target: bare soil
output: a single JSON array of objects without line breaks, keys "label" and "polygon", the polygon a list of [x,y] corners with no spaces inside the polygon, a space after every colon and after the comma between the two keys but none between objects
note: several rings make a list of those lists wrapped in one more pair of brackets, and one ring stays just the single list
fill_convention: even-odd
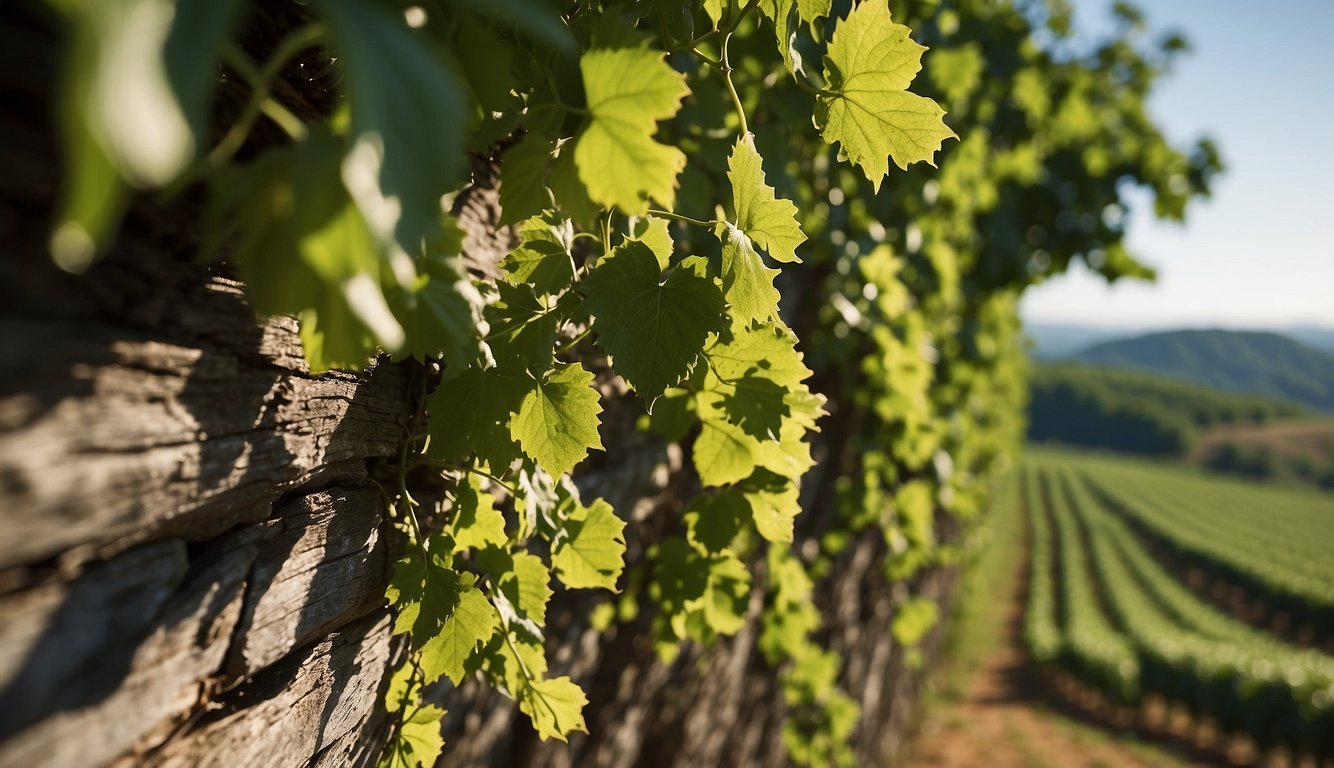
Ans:
[{"label": "bare soil", "polygon": [[1110,707],[1072,681],[1054,678],[1032,664],[1022,646],[1022,621],[1026,578],[1012,579],[1004,627],[994,629],[1002,640],[972,675],[960,699],[941,702],[927,715],[912,749],[901,764],[915,768],[1115,768],[1123,766],[1236,766],[1256,764],[1255,755],[1242,746],[1214,740],[1207,730],[1194,729],[1184,717],[1169,717],[1161,705],[1150,705],[1140,712]]}]

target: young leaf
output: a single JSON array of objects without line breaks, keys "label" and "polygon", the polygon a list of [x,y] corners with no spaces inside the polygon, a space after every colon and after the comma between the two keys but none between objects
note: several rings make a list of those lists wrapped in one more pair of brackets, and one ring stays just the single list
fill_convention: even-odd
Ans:
[{"label": "young leaf", "polygon": [[794,521],[800,510],[797,487],[783,478],[760,472],[756,480],[748,481],[744,486],[744,495],[750,506],[756,529],[766,541],[781,543],[792,542]]},{"label": "young leaf", "polygon": [[414,709],[411,716],[401,726],[394,742],[388,746],[382,764],[388,768],[416,768],[433,765],[437,762],[445,743],[441,733],[441,721],[446,711],[433,705],[425,704]]},{"label": "young leaf", "polygon": [[840,143],[843,155],[861,167],[876,191],[888,173],[888,157],[902,169],[919,160],[934,165],[934,154],[946,138],[958,138],[943,122],[944,110],[932,100],[906,91],[919,69],[924,47],[909,39],[910,28],[892,22],[886,0],[864,0],[836,25],[825,59],[825,75],[831,94],[818,97],[817,121],[823,125],[822,136],[828,144]]},{"label": "young leaf", "polygon": [[711,333],[724,328],[722,294],[712,280],[681,269],[674,270],[665,282],[661,282],[659,261],[647,245],[631,240],[617,249],[580,283],[587,309],[594,316],[593,327],[600,345],[612,358],[613,366],[649,404],[688,374]]},{"label": "young leaf", "polygon": [[730,314],[736,323],[746,325],[753,320],[770,321],[778,318],[778,304],[780,295],[772,283],[779,270],[767,267],[745,233],[729,223],[724,222],[722,258],[722,277],[724,294],[730,306]]},{"label": "young leaf", "polygon": [[749,435],[739,426],[731,422],[721,404],[721,397],[715,393],[703,392],[697,397],[697,409],[702,425],[701,431],[694,443],[692,457],[701,482],[704,486],[719,486],[738,482],[749,476],[759,464],[759,458],[763,445],[755,438]]},{"label": "young leaf", "polygon": [[664,271],[669,268],[674,249],[674,244],[669,230],[668,221],[662,218],[649,216],[635,220],[630,232],[626,235],[627,239],[641,242],[648,246],[658,260],[660,270]]},{"label": "young leaf", "polygon": [[797,208],[791,201],[777,198],[773,187],[766,185],[761,157],[754,145],[754,136],[748,133],[738,140],[729,159],[728,177],[732,184],[734,205],[737,217],[736,226],[745,233],[754,244],[765,250],[773,260],[787,263],[800,261],[794,250],[806,239],[796,219]]},{"label": "young leaf", "polygon": [[527,219],[518,227],[521,239],[519,247],[512,251],[499,263],[513,284],[528,283],[537,295],[553,295],[562,293],[574,279],[575,269],[570,252],[573,229],[568,220],[559,218],[553,214]]},{"label": "young leaf", "polygon": [[586,696],[580,687],[565,676],[555,678],[531,681],[520,690],[517,700],[520,710],[528,715],[540,738],[544,740],[553,738],[565,742],[569,734],[576,731],[588,733],[582,710],[588,703]]},{"label": "young leaf", "polygon": [[489,545],[504,546],[507,541],[504,519],[500,511],[495,506],[495,499],[491,494],[481,489],[481,480],[475,475],[469,475],[467,482],[461,484],[455,493],[451,521],[444,531],[454,539],[456,550],[481,549]]},{"label": "young leaf", "polygon": [[422,649],[420,662],[427,685],[445,675],[457,686],[461,683],[465,674],[465,664],[479,648],[489,642],[499,626],[498,617],[495,609],[482,592],[472,585],[461,588],[456,606],[437,634],[425,643]]},{"label": "young leaf", "polygon": [[631,216],[646,213],[650,197],[671,208],[675,196],[676,178],[687,160],[681,150],[655,142],[656,122],[674,117],[682,99],[690,93],[683,76],[666,63],[664,53],[643,48],[589,50],[580,60],[590,119],[575,148],[574,163],[591,200],[605,207],[616,207]]},{"label": "young leaf", "polygon": [[563,475],[585,458],[589,449],[602,449],[602,444],[598,432],[598,414],[602,411],[597,391],[591,387],[592,377],[579,363],[559,366],[525,395],[510,425],[511,434],[526,454],[553,476]]},{"label": "young leaf", "polygon": [[489,548],[478,553],[477,561],[486,572],[490,574],[498,590],[492,594],[497,609],[506,626],[512,629],[520,628],[540,639],[540,628],[545,625],[546,607],[552,593],[549,585],[550,573],[539,557],[525,552],[512,552],[496,548]]},{"label": "young leaf", "polygon": [[567,519],[558,543],[553,546],[551,561],[557,577],[569,588],[601,588],[614,591],[624,565],[625,541],[623,533],[625,522],[616,516],[610,504],[601,498],[588,507],[577,504]]}]

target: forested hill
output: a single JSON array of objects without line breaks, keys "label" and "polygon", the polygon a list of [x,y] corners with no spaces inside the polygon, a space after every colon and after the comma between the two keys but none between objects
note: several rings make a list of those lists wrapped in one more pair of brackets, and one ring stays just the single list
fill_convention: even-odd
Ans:
[{"label": "forested hill", "polygon": [[1182,330],[1158,333],[1096,344],[1075,356],[1076,360],[1102,365],[1140,369],[1195,380],[1223,390],[1281,397],[1323,411],[1334,411],[1334,354],[1313,348],[1276,333],[1220,330]]},{"label": "forested hill", "polygon": [[1260,396],[1227,393],[1182,380],[1141,372],[1069,363],[1039,363],[1032,371],[1027,437],[1034,442],[1055,442],[1143,454],[1185,456],[1193,450],[1202,430],[1215,424],[1254,423],[1303,415],[1300,407],[1283,401]]}]

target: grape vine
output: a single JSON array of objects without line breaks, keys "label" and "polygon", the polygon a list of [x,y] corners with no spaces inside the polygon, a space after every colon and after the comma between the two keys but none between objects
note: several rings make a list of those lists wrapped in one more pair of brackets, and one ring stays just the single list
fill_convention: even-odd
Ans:
[{"label": "grape vine", "polygon": [[[975,515],[1002,455],[1018,440],[1024,374],[1014,307],[1018,291],[1078,256],[1110,277],[1144,271],[1119,245],[1124,225],[1103,212],[1119,200],[1121,175],[1154,188],[1166,215],[1180,215],[1219,164],[1206,144],[1191,159],[1169,148],[1137,106],[1100,100],[1099,79],[1125,77],[1117,61],[1072,60],[1020,46],[1029,20],[1007,3],[961,2],[933,13],[913,2],[903,17],[943,44],[928,78],[918,78],[925,49],[884,0],[608,0],[604,2],[312,0],[302,23],[265,48],[244,45],[245,0],[51,0],[71,30],[62,121],[68,166],[66,196],[50,245],[57,265],[79,272],[110,245],[136,190],[207,188],[205,250],[234,264],[257,313],[297,315],[310,371],[363,368],[378,356],[415,359],[440,373],[424,402],[430,426],[407,441],[387,504],[407,543],[386,595],[409,650],[385,697],[396,723],[385,764],[433,766],[444,746],[429,686],[479,676],[514,700],[543,740],[585,732],[585,693],[571,677],[548,673],[546,615],[553,589],[600,590],[652,605],[654,641],[663,656],[740,631],[761,588],[759,651],[779,673],[788,715],[783,744],[798,765],[852,765],[858,706],[840,687],[841,659],[823,644],[813,589],[856,535],[875,528],[885,540],[884,579],[897,585],[957,555],[940,514],[965,523]],[[599,416],[622,382],[643,404],[643,428],[686,448],[701,490],[643,560],[626,564],[627,520],[602,499],[584,499],[573,477],[589,453],[604,450]],[[469,158],[498,163],[500,221],[518,241],[489,276],[467,269],[466,234],[449,203],[472,183]],[[803,478],[819,461],[816,435],[832,418],[853,450],[832,457],[839,518],[802,524]],[[282,100],[282,75],[313,50],[333,63],[337,93],[322,115],[300,115]],[[218,139],[206,130],[220,70],[250,94]],[[892,632],[914,646],[937,620],[934,604],[904,594]],[[448,482],[441,503],[419,504],[405,478],[425,466]],[[1011,80],[982,82],[983,57],[1017,55]],[[937,173],[909,167],[930,164],[957,129],[963,138]],[[953,129],[923,89],[958,105]],[[1045,24],[1060,36],[1063,15],[1057,4]],[[281,132],[280,142],[255,142],[260,127]],[[1118,142],[1115,130],[1134,131],[1140,143]]]}]

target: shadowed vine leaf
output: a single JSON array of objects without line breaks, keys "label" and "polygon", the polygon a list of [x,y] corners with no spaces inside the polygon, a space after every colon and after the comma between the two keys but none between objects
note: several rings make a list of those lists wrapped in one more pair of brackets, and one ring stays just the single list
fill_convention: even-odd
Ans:
[{"label": "shadowed vine leaf", "polygon": [[600,345],[612,358],[614,370],[626,379],[645,401],[651,404],[669,387],[676,385],[689,373],[711,333],[724,329],[723,296],[712,279],[678,268],[662,282],[660,264],[653,251],[642,242],[629,241],[611,254],[581,284],[587,310],[594,316],[593,327]]}]

